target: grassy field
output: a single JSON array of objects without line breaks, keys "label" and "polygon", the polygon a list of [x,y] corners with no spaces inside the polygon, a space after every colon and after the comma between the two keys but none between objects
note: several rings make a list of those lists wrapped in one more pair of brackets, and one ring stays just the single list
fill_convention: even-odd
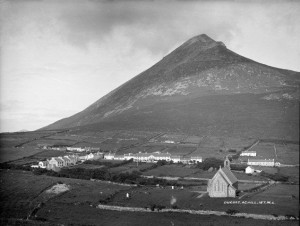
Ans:
[{"label": "grassy field", "polygon": [[164,176],[181,177],[185,177],[190,176],[194,174],[199,171],[199,169],[195,169],[189,168],[183,165],[177,165],[173,164],[175,165],[166,165],[147,171],[142,174],[149,176],[149,175],[158,176]]},{"label": "grassy field", "polygon": [[294,182],[298,184],[299,184],[299,167],[282,167],[278,168],[280,174],[287,176],[289,176],[289,181]]},{"label": "grassy field", "polygon": [[[12,222],[17,218],[26,218],[28,214],[42,200],[45,204],[36,214],[38,218],[44,220],[41,224],[55,224],[92,225],[170,225],[171,221],[176,225],[199,225],[199,221],[203,225],[296,225],[297,222],[288,221],[280,222],[227,217],[207,216],[196,216],[187,214],[159,213],[136,213],[109,211],[105,211],[94,208],[101,201],[106,200],[109,204],[127,206],[134,206],[145,207],[154,204],[159,204],[167,207],[171,207],[171,200],[175,198],[175,203],[179,208],[188,209],[226,210],[231,209],[235,209],[241,212],[245,212],[265,214],[292,214],[298,216],[298,212],[299,186],[277,185],[269,190],[255,195],[248,200],[258,200],[275,201],[275,206],[265,205],[256,206],[250,205],[225,205],[224,201],[233,199],[212,199],[208,197],[196,198],[201,194],[197,191],[205,191],[205,186],[190,187],[182,190],[178,188],[174,189],[170,187],[161,188],[151,187],[132,187],[116,185],[110,183],[64,178],[59,178],[44,176],[36,176],[29,172],[10,170],[1,170],[1,209],[0,222]],[[49,188],[58,183],[66,183],[70,186],[70,190],[57,196],[46,197],[44,191]],[[131,200],[125,198],[127,192],[131,194]],[[296,198],[291,198],[293,194]]]},{"label": "grassy field", "polygon": [[154,165],[151,163],[141,163],[131,162],[124,165],[117,167],[110,168],[109,171],[115,173],[130,173],[134,171],[147,170],[147,169],[152,167]]},{"label": "grassy field", "polygon": [[25,218],[36,205],[43,200],[44,191],[59,182],[64,183],[70,186],[70,191],[59,196],[58,201],[68,204],[85,204],[83,203],[95,204],[99,202],[99,200],[103,200],[121,190],[128,189],[128,187],[101,182],[95,182],[84,180],[64,178],[50,177],[42,175],[38,176],[34,175],[30,172],[25,171],[7,170],[1,170],[0,174],[1,176],[1,213],[0,218],[7,218],[11,217],[18,218]]},{"label": "grassy field", "polygon": [[41,149],[31,148],[33,147],[22,148],[6,147],[0,149],[0,162],[4,162],[11,161],[19,159],[33,155],[38,153],[42,151]]},{"label": "grassy field", "polygon": [[[229,209],[234,209],[240,212],[262,214],[271,214],[284,215],[289,214],[298,216],[298,200],[299,194],[298,196],[299,187],[295,186],[291,187],[290,185],[276,185],[268,190],[254,195],[250,197],[241,199],[227,198],[211,198],[206,195],[200,198],[196,198],[200,195],[194,188],[193,190],[187,189],[175,189],[173,191],[170,187],[160,188],[151,188],[147,187],[133,189],[130,191],[131,199],[127,200],[124,192],[120,192],[113,198],[109,204],[129,206],[137,206],[142,207],[149,206],[153,204],[171,207],[171,200],[175,200],[175,204],[180,208],[184,209],[209,210],[227,211]],[[238,201],[273,201],[275,205],[267,204],[227,204],[223,201]],[[296,198],[291,198],[293,194]]]},{"label": "grassy field", "polygon": [[278,160],[280,163],[287,164],[299,164],[299,144],[276,144],[276,148]]},{"label": "grassy field", "polygon": [[155,226],[153,225],[166,226],[172,225],[181,226],[187,226],[185,225],[194,226],[220,226],[237,225],[250,226],[254,225],[259,226],[294,226],[298,225],[298,221],[273,221],[259,220],[240,218],[224,217],[200,215],[194,215],[179,213],[142,213],[124,212],[101,210],[91,207],[88,205],[69,205],[52,201],[51,200],[43,209],[38,212],[38,216],[46,219],[51,223],[57,223],[66,225],[99,225],[122,226]]}]

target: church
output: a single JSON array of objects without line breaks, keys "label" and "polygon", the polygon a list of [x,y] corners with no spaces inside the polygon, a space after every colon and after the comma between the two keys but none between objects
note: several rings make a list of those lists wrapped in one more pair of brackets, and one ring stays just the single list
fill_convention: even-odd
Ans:
[{"label": "church", "polygon": [[209,197],[236,197],[236,192],[238,188],[238,181],[237,179],[231,171],[230,168],[230,162],[228,158],[227,156],[224,162],[224,167],[219,169],[212,179],[209,180],[207,189]]}]

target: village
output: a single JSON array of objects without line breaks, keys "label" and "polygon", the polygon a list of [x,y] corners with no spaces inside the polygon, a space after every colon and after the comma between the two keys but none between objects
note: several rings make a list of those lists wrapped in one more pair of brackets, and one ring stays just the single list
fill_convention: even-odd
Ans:
[{"label": "village", "polygon": [[[51,170],[58,168],[71,166],[76,164],[81,163],[87,160],[101,160],[99,159],[108,160],[123,161],[127,161],[131,160],[135,162],[154,163],[160,161],[164,161],[173,163],[192,164],[203,163],[203,158],[198,155],[187,156],[179,155],[173,155],[167,152],[167,153],[156,152],[152,153],[144,153],[140,152],[135,154],[131,153],[120,155],[113,153],[109,152],[109,153],[100,152],[100,148],[90,147],[61,147],[53,146],[39,145],[37,146],[45,150],[53,150],[66,151],[73,152],[73,154],[62,156],[52,157],[43,161],[37,162],[39,163],[35,165],[31,165],[32,168],[45,168]],[[240,157],[247,157],[247,161],[245,164],[249,166],[245,169],[245,173],[250,174],[255,172],[259,172],[262,170],[256,170],[252,167],[255,166],[280,167],[280,163],[275,161],[274,159],[258,159],[252,157],[256,157],[256,151],[245,150],[240,153]],[[84,152],[90,154],[83,154]]]}]

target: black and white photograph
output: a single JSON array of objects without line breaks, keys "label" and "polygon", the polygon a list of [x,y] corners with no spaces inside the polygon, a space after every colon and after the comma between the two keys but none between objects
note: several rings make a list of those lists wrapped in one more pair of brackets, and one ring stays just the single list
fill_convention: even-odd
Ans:
[{"label": "black and white photograph", "polygon": [[250,226],[299,226],[299,118],[300,76],[300,1],[295,0],[77,0],[0,0],[0,225],[41,226],[227,226],[235,225]]}]

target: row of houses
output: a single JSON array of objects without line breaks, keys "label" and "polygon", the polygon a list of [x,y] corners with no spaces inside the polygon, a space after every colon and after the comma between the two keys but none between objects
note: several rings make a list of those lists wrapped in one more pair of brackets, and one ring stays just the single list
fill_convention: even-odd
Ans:
[{"label": "row of houses", "polygon": [[162,153],[157,152],[153,153],[139,153],[135,154],[129,153],[131,154],[118,155],[109,153],[109,154],[104,155],[104,159],[111,160],[128,160],[133,159],[133,161],[140,162],[156,162],[160,160],[164,160],[169,162],[172,161],[175,163],[179,163],[180,162],[186,164],[193,163],[202,162],[202,157],[200,156],[195,156],[185,157],[178,155],[172,155],[169,153]]},{"label": "row of houses", "polygon": [[96,160],[102,158],[103,158],[103,153],[97,152],[99,153],[91,153],[87,155],[81,155],[83,156],[75,155],[69,155],[63,156],[53,157],[44,161],[41,161],[37,164],[39,165],[34,165],[31,167],[36,168],[41,168],[52,169],[56,167],[61,168],[59,167],[64,167],[72,165],[74,165],[80,161],[92,160]]},{"label": "row of houses", "polygon": [[275,162],[275,160],[273,159],[248,159],[247,165],[260,166],[269,166],[273,167],[276,166],[280,166],[280,163],[279,162]]}]

